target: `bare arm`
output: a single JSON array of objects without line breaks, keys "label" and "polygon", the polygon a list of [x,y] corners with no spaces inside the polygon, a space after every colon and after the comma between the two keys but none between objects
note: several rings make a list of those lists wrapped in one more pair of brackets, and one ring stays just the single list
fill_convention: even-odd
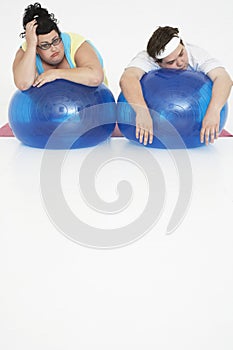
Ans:
[{"label": "bare arm", "polygon": [[63,79],[71,81],[77,83],[89,86],[96,86],[100,85],[103,81],[104,77],[104,73],[98,58],[94,50],[88,42],[84,42],[77,50],[75,54],[75,62],[77,66],[76,68],[54,69],[49,69],[44,72],[37,77],[33,85],[39,87],[40,87],[46,83],[53,81],[57,79]]},{"label": "bare arm", "polygon": [[215,138],[217,138],[219,133],[220,115],[221,110],[227,101],[228,97],[229,97],[232,85],[232,81],[229,75],[224,68],[220,67],[212,70],[207,74],[213,82],[211,99],[205,116],[202,123],[202,128],[200,134],[200,138],[201,142],[205,142],[207,145],[209,142],[213,143]]},{"label": "bare arm", "polygon": [[142,90],[140,80],[145,73],[142,69],[134,67],[130,67],[125,70],[121,77],[120,82],[120,86],[123,93],[126,99],[131,105],[136,113],[136,138],[138,138],[141,143],[147,144],[149,139],[149,143],[152,143],[153,139],[153,122],[146,103],[144,99]]},{"label": "bare arm", "polygon": [[17,52],[13,64],[13,71],[14,81],[17,88],[21,90],[25,90],[32,86],[36,76],[36,52],[37,40],[36,29],[37,25],[35,19],[26,25],[26,37],[27,47],[25,53],[21,48]]}]

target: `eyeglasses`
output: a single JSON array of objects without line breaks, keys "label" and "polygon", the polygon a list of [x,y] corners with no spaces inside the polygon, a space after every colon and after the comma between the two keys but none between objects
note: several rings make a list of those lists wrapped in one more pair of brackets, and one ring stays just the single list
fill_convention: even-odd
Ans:
[{"label": "eyeglasses", "polygon": [[56,37],[58,38],[53,39],[51,43],[44,43],[40,45],[38,45],[36,46],[43,50],[47,50],[52,46],[58,46],[62,40],[60,37]]}]

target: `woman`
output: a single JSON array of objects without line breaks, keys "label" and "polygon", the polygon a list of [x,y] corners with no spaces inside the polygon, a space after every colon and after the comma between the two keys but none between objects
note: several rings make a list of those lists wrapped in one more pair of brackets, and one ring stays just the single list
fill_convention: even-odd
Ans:
[{"label": "woman", "polygon": [[33,5],[29,5],[25,10],[23,21],[24,32],[20,35],[26,39],[26,40],[17,52],[13,64],[13,69],[14,81],[17,88],[21,90],[26,90],[32,86],[39,88],[46,83],[59,79],[63,79],[89,86],[98,86],[103,82],[108,83],[104,71],[102,58],[94,46],[81,35],[72,33],[61,33],[57,25],[57,21],[53,14],[50,14],[47,9],[41,7],[38,2]]}]

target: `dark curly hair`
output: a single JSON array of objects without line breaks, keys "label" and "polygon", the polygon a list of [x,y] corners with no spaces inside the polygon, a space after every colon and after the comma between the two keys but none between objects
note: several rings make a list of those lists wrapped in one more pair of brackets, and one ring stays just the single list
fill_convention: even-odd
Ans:
[{"label": "dark curly hair", "polygon": [[[154,59],[158,62],[162,62],[162,59],[156,59],[156,57],[159,53],[165,49],[165,47],[170,40],[174,37],[178,37],[179,32],[178,28],[174,28],[169,26],[164,26],[166,27],[158,27],[157,29],[152,35],[148,42],[147,47],[147,53]],[[184,45],[182,40],[180,40],[180,44]]]},{"label": "dark curly hair", "polygon": [[38,25],[36,29],[36,33],[37,35],[50,33],[53,29],[54,30],[58,33],[59,37],[61,33],[57,25],[58,22],[53,13],[49,13],[47,9],[41,7],[40,3],[35,3],[34,5],[32,4],[28,6],[25,10],[23,18],[23,25],[24,31],[20,35],[21,37],[25,37],[25,29],[28,22],[30,22],[34,19],[36,19]]}]

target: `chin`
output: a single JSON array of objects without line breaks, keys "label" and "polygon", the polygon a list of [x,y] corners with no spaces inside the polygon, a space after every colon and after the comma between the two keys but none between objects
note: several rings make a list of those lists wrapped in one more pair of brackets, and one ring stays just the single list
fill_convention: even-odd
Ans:
[{"label": "chin", "polygon": [[49,62],[48,63],[53,66],[55,66],[59,65],[62,61],[62,59],[56,59],[58,60],[53,60]]}]

